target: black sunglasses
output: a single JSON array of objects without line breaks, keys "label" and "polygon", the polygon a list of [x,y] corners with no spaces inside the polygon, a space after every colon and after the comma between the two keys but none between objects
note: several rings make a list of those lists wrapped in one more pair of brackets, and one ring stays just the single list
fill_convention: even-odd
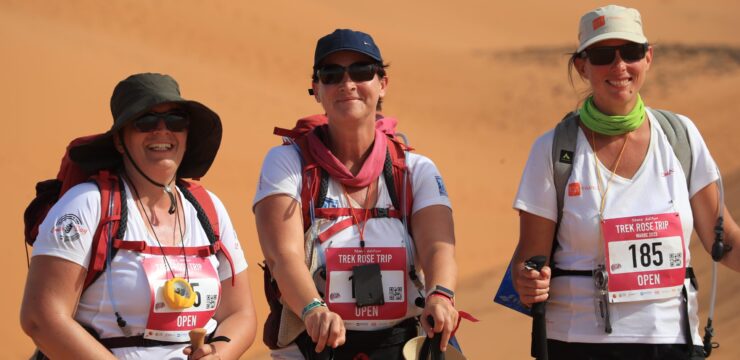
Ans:
[{"label": "black sunglasses", "polygon": [[643,59],[645,56],[649,46],[647,43],[642,44],[636,43],[629,43],[619,46],[609,46],[588,48],[582,51],[579,55],[582,58],[588,58],[592,65],[607,65],[612,64],[615,59],[617,50],[618,49],[621,59],[628,63],[636,62]]},{"label": "black sunglasses", "polygon": [[350,79],[355,82],[363,82],[371,80],[378,72],[380,64],[374,63],[358,62],[350,65],[346,68],[343,66],[336,64],[327,64],[316,70],[316,75],[323,84],[338,84],[343,80],[345,71],[349,74]]},{"label": "black sunglasses", "polygon": [[179,132],[183,131],[189,127],[189,120],[186,113],[178,110],[179,111],[173,111],[161,113],[148,113],[140,117],[132,123],[139,132],[151,132],[158,128],[159,121],[163,120],[167,129],[173,132]]}]

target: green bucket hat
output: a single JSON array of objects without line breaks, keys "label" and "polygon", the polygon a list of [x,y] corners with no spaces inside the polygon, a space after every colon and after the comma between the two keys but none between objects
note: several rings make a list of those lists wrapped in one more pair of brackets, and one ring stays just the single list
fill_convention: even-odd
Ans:
[{"label": "green bucket hat", "polygon": [[219,149],[222,136],[222,126],[219,116],[206,106],[198,102],[182,98],[176,81],[169,75],[150,73],[143,73],[130,76],[117,84],[112,95],[110,105],[114,121],[110,130],[94,141],[70,149],[70,158],[87,171],[118,168],[122,163],[122,156],[115,148],[113,138],[116,133],[134,120],[150,111],[155,106],[165,103],[175,103],[188,113],[190,122],[187,141],[187,148],[177,173],[178,178],[200,178],[204,176],[212,164]]}]

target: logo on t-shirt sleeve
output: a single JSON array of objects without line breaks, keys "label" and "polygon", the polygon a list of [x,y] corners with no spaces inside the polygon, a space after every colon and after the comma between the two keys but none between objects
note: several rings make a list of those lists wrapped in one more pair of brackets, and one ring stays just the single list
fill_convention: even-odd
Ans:
[{"label": "logo on t-shirt sleeve", "polygon": [[437,184],[440,196],[443,196],[448,197],[448,194],[445,186],[441,176],[437,175],[435,177]]},{"label": "logo on t-shirt sleeve", "polygon": [[78,216],[74,214],[66,214],[58,218],[52,231],[54,235],[58,240],[67,242],[79,240],[81,234],[85,235],[88,231],[88,228],[82,225],[82,222]]}]

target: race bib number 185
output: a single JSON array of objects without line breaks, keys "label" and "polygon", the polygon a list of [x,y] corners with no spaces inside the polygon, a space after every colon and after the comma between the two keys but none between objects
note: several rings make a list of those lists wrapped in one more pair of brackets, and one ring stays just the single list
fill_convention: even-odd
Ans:
[{"label": "race bib number 185", "polygon": [[667,298],[676,296],[680,293],[685,277],[685,256],[683,234],[679,215],[675,213],[662,214],[610,219],[604,220],[602,226],[606,247],[606,268],[609,276],[608,287],[610,302],[623,302]]}]

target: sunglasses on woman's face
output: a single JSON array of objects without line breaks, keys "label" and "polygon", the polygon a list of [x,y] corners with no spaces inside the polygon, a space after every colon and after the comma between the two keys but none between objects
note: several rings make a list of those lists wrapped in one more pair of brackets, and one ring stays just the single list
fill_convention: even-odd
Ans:
[{"label": "sunglasses on woman's face", "polygon": [[621,59],[628,63],[630,63],[642,60],[645,56],[648,48],[648,44],[629,43],[619,46],[612,46],[594,47],[583,50],[580,54],[580,58],[587,58],[592,65],[607,65],[612,64],[616,57],[616,52],[619,51]]},{"label": "sunglasses on woman's face", "polygon": [[157,113],[149,113],[142,116],[133,122],[134,128],[141,132],[151,132],[158,128],[160,120],[164,121],[167,129],[173,132],[180,132],[186,130],[189,126],[189,120],[186,113],[182,111],[169,111],[171,112]]},{"label": "sunglasses on woman's face", "polygon": [[378,70],[378,64],[374,63],[357,62],[350,65],[346,68],[343,66],[336,64],[327,64],[316,70],[316,75],[323,84],[338,84],[343,80],[345,71],[349,74],[350,79],[355,82],[365,82],[373,79]]}]

